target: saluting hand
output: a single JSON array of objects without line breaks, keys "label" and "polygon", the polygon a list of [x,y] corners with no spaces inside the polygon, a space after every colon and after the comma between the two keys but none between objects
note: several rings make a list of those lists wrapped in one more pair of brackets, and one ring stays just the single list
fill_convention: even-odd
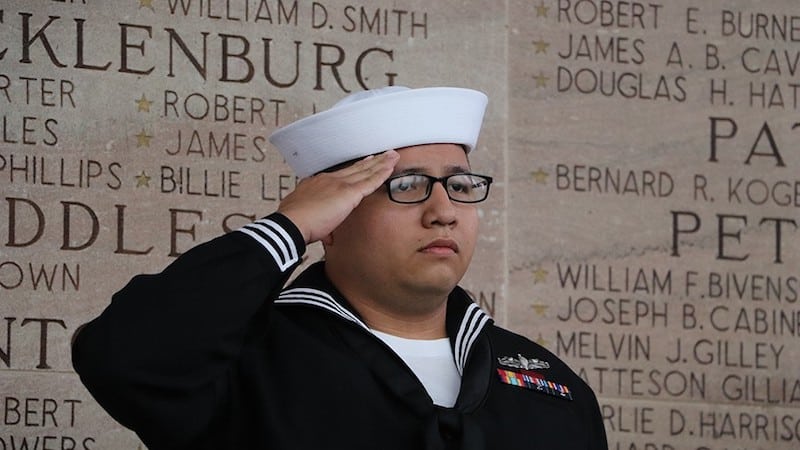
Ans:
[{"label": "saluting hand", "polygon": [[302,180],[293,192],[281,201],[277,211],[287,217],[296,225],[303,235],[307,244],[321,240],[330,234],[359,204],[363,198],[378,189],[391,174],[399,158],[397,151],[391,150],[377,155],[369,156],[345,168],[329,173],[323,172]]}]

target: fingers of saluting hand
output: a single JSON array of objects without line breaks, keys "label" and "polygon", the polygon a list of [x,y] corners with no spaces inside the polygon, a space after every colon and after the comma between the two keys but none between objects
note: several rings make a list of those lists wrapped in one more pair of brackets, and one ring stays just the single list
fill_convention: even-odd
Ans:
[{"label": "fingers of saluting hand", "polygon": [[375,191],[390,176],[399,157],[396,151],[391,150],[381,154],[368,157],[335,172],[321,173],[302,180],[294,191],[281,201],[278,211],[291,219],[302,233],[307,243],[318,241],[331,233],[365,197]]},{"label": "fingers of saluting hand", "polygon": [[319,174],[318,177],[322,178],[327,175],[339,182],[344,183],[344,186],[338,186],[342,188],[352,187],[365,196],[375,191],[391,174],[399,156],[396,151],[392,150],[380,154],[369,156],[357,162],[338,171],[327,174]]},{"label": "fingers of saluting hand", "polygon": [[342,208],[345,216],[360,203],[363,198],[378,189],[381,185],[391,174],[398,158],[397,152],[393,150],[377,155],[369,156],[355,163],[334,172],[326,172],[320,173],[304,180],[298,186],[298,191],[302,186],[304,194],[308,193],[310,201],[314,203],[322,202],[336,204],[336,209]]}]

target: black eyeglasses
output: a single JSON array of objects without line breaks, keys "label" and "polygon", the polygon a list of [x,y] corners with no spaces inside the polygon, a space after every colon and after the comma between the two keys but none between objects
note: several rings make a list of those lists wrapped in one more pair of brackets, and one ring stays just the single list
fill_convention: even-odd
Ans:
[{"label": "black eyeglasses", "polygon": [[406,204],[419,203],[426,201],[430,196],[434,183],[439,182],[443,185],[449,198],[453,201],[461,203],[477,203],[483,201],[487,198],[492,178],[488,176],[466,173],[458,173],[438,178],[424,174],[405,174],[392,177],[385,182],[389,198],[394,202]]}]

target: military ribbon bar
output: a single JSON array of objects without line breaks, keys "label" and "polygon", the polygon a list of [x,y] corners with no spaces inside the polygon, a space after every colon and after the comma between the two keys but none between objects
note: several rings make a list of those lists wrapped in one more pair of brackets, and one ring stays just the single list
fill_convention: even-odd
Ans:
[{"label": "military ribbon bar", "polygon": [[573,400],[571,393],[568,387],[545,379],[524,373],[520,373],[508,370],[498,368],[497,372],[500,378],[503,383],[525,388],[568,400]]}]

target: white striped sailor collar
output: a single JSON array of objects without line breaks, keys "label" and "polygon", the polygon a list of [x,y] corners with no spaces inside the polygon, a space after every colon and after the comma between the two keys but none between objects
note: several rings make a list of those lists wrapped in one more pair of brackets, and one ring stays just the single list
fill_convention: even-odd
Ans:
[{"label": "white striped sailor collar", "polygon": [[[330,282],[324,274],[324,263],[320,262],[312,265],[307,269],[287,288],[281,292],[275,301],[275,305],[306,305],[322,309],[354,324],[368,331],[368,327],[361,319],[358,314]],[[450,295],[448,299],[446,318],[446,330],[452,346],[457,370],[463,375],[471,350],[485,327],[493,322],[492,318],[475,303],[463,289],[456,287]]]}]

